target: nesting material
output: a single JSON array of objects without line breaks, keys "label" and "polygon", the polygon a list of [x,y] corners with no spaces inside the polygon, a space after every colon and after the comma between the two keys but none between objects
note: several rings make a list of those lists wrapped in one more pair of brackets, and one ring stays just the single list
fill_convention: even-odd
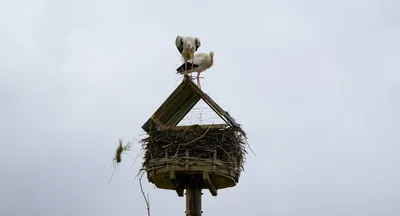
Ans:
[{"label": "nesting material", "polygon": [[124,151],[129,151],[131,147],[131,142],[129,142],[125,145],[123,145],[123,143],[121,139],[119,139],[119,144],[115,152],[114,159],[113,159],[116,163],[120,163],[122,160],[121,156]]},{"label": "nesting material", "polygon": [[177,127],[160,130],[151,131],[146,138],[140,141],[145,152],[143,166],[144,170],[157,166],[163,158],[192,158],[200,161],[209,160],[217,160],[220,162],[233,169],[239,170],[243,170],[243,162],[247,153],[245,147],[246,141],[245,134],[242,134],[239,129],[230,127],[226,128],[200,127],[199,125],[195,125],[188,127]]}]

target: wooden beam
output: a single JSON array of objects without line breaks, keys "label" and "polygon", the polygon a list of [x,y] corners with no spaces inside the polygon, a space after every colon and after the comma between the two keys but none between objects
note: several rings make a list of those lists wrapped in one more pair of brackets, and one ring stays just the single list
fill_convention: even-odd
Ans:
[{"label": "wooden beam", "polygon": [[170,170],[170,176],[169,177],[171,182],[175,185],[178,183],[175,175],[175,169],[171,167]]},{"label": "wooden beam", "polygon": [[208,172],[203,172],[203,180],[206,185],[208,188],[210,192],[213,196],[217,196],[217,190],[213,184],[211,180]]},{"label": "wooden beam", "polygon": [[[217,129],[221,129],[227,127],[227,124],[205,124],[201,125],[198,125],[199,127],[204,128]],[[189,127],[193,127],[193,125],[177,126],[176,126],[165,125],[161,127],[160,130],[168,129],[171,130],[176,130],[185,129]]]},{"label": "wooden beam", "polygon": [[184,195],[184,189],[179,186],[178,185],[175,189],[175,191],[176,191],[178,196],[181,197],[185,196]]},{"label": "wooden beam", "polygon": [[175,170],[176,169],[172,168],[170,170],[170,179],[171,183],[175,186],[175,191],[176,191],[178,196],[181,197],[185,196],[184,195],[184,189],[180,187],[178,180],[176,179]]}]

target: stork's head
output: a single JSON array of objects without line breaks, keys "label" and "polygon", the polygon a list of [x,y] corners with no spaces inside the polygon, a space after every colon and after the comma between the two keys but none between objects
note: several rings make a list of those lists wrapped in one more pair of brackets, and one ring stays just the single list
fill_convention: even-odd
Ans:
[{"label": "stork's head", "polygon": [[192,45],[191,41],[187,41],[185,45],[185,48],[187,52],[190,52],[193,48],[193,43]]}]

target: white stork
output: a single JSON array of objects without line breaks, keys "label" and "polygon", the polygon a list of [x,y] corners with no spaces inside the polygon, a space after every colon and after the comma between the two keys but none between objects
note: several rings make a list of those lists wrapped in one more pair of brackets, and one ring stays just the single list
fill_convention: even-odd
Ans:
[{"label": "white stork", "polygon": [[182,56],[185,62],[185,68],[188,60],[192,59],[192,66],[193,68],[194,61],[193,57],[195,52],[196,52],[201,45],[199,38],[195,37],[186,36],[186,37],[178,35],[177,36],[175,42],[176,46],[178,50]]},{"label": "white stork", "polygon": [[200,88],[201,88],[199,79],[200,73],[208,69],[213,65],[214,59],[214,53],[215,52],[211,51],[208,53],[198,53],[194,55],[195,59],[191,59],[193,63],[192,66],[189,63],[188,68],[184,65],[187,63],[182,64],[181,66],[176,69],[178,74],[184,74],[188,73],[197,72],[197,83]]}]

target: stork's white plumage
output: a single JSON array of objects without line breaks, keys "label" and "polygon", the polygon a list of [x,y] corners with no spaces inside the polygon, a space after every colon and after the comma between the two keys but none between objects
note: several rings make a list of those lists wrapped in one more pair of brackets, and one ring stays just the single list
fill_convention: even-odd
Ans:
[{"label": "stork's white plumage", "polygon": [[214,61],[213,56],[214,58],[214,53],[215,52],[211,51],[208,53],[199,53],[195,54],[193,59],[189,59],[189,61],[192,60],[192,65],[188,65],[189,68],[186,67],[186,62],[179,67],[177,69],[177,73],[182,74],[197,72],[197,83],[200,88],[200,81],[199,79],[200,73],[208,69],[212,66]]},{"label": "stork's white plumage", "polygon": [[187,37],[183,36],[177,35],[175,42],[176,46],[178,50],[182,56],[185,62],[185,68],[188,60],[192,60],[192,68],[194,63],[193,61],[194,59],[194,54],[198,49],[201,46],[200,39],[196,37],[186,36]]}]

